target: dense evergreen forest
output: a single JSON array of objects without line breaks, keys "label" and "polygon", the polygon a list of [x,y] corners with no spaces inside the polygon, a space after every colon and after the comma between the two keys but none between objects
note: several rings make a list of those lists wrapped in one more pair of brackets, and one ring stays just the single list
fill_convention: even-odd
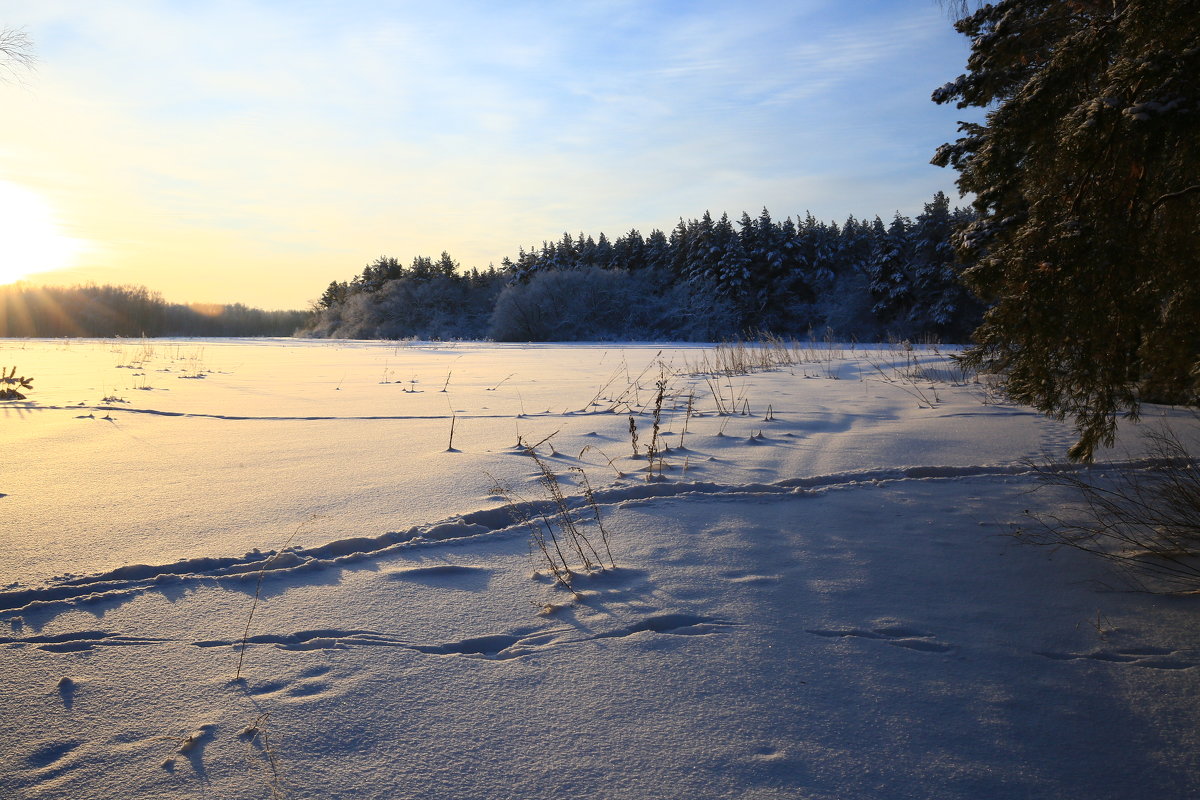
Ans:
[{"label": "dense evergreen forest", "polygon": [[979,322],[983,307],[959,283],[960,270],[950,239],[954,227],[970,219],[970,212],[951,208],[947,197],[939,191],[914,221],[897,213],[890,222],[847,219],[842,226],[813,219],[774,221],[766,209],[755,219],[744,213],[736,223],[726,215],[681,221],[669,234],[656,229],[644,237],[637,229],[611,240],[604,234],[570,236],[504,258],[499,269],[463,271],[447,252],[436,260],[421,255],[406,268],[396,258],[380,257],[351,280],[331,283],[319,300],[305,335],[356,338],[489,338],[504,341],[635,340],[717,340],[763,332],[792,336],[828,328],[841,337],[871,340],[889,337],[936,337],[944,341],[964,341]]},{"label": "dense evergreen forest", "polygon": [[36,287],[22,284],[0,287],[0,337],[33,337],[248,336],[290,336],[307,321],[310,313],[295,311],[265,311],[240,305],[189,305],[169,303],[143,287],[119,286]]}]

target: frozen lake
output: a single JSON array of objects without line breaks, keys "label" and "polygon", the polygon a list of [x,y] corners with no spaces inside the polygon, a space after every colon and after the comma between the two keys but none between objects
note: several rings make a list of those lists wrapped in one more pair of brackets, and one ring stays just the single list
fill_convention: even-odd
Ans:
[{"label": "frozen lake", "polygon": [[[1200,648],[1194,600],[1109,591],[1100,561],[1016,545],[1008,535],[1029,510],[1060,510],[1070,498],[1060,490],[1040,490],[1022,460],[1066,453],[1072,430],[999,398],[986,381],[958,371],[944,348],[802,344],[747,373],[728,367],[765,355],[728,348],[649,344],[522,345],[274,340],[1,341],[0,362],[36,379],[27,401],[1,402],[0,665],[6,676],[0,735],[0,795],[16,797],[559,797],[617,798],[1190,797],[1200,790]],[[555,584],[516,509],[543,508],[540,531],[556,529],[548,473],[581,531],[599,542],[598,516],[611,539],[612,565],[588,571],[573,563],[575,596]],[[1106,458],[1135,459],[1139,437],[1130,435]],[[1147,416],[1186,425],[1186,415],[1152,408]]]}]

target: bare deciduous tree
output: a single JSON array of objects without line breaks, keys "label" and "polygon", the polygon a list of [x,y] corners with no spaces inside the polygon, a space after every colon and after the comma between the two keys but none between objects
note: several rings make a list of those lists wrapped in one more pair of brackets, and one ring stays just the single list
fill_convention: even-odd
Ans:
[{"label": "bare deciduous tree", "polygon": [[36,59],[34,53],[32,41],[24,30],[4,27],[0,27],[0,81],[5,81],[14,78],[23,70],[32,69]]}]

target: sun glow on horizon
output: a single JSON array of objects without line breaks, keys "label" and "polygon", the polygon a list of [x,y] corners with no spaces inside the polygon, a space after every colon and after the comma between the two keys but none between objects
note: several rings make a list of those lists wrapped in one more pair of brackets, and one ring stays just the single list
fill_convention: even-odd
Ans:
[{"label": "sun glow on horizon", "polygon": [[0,286],[28,278],[38,273],[71,268],[86,248],[83,242],[68,236],[62,232],[50,203],[37,193],[15,183],[0,181]]}]

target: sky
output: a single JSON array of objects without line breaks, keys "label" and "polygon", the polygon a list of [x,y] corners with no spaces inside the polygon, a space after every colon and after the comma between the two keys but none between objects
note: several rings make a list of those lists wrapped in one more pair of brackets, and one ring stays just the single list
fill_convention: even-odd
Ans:
[{"label": "sky", "polygon": [[560,2],[330,0],[1,0],[0,26],[26,33],[38,59],[33,71],[9,70],[0,86],[0,285],[20,279],[57,286],[88,282],[144,285],[174,302],[241,303],[271,309],[308,307],[332,280],[348,280],[377,257],[451,254],[465,268],[482,268],[568,232],[594,235],[670,229],[682,218],[769,210],[776,219],[813,213],[820,220],[918,214],[938,189],[955,199],[954,173],[928,164],[937,145],[956,138],[957,121],[973,113],[931,103],[930,92],[963,72],[969,47],[936,0],[740,0],[579,0]]}]

